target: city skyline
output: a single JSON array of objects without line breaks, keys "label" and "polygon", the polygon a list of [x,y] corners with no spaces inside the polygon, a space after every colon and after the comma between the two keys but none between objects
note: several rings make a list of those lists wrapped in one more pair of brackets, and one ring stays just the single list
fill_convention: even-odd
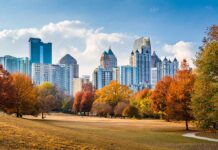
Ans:
[{"label": "city skyline", "polygon": [[[102,2],[98,0],[90,1],[69,1],[67,6],[55,0],[53,1],[49,0],[45,1],[35,1],[17,0],[11,1],[2,3],[0,20],[2,23],[0,29],[0,56],[11,55],[18,57],[29,57],[27,41],[29,37],[40,37],[43,41],[53,43],[53,63],[56,64],[61,57],[68,53],[77,59],[81,67],[81,73],[91,75],[92,71],[99,62],[96,58],[100,57],[103,51],[111,47],[116,55],[118,60],[118,65],[124,65],[128,63],[129,54],[133,49],[132,44],[134,40],[142,36],[146,36],[151,38],[152,51],[154,51],[163,59],[165,55],[172,59],[176,56],[180,62],[185,56],[192,65],[191,60],[194,56],[200,45],[206,29],[212,24],[218,23],[216,19],[218,15],[217,10],[217,2],[213,0],[205,1],[200,1],[196,4],[190,1],[165,1],[161,0],[153,1],[149,0],[145,1],[138,0],[134,1],[129,0],[117,1],[106,1]],[[192,12],[187,11],[187,9],[192,9]]]}]

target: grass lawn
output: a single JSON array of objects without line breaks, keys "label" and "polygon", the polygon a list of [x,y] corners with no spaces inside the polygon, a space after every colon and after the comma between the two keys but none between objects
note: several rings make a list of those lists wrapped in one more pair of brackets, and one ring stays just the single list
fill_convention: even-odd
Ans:
[{"label": "grass lawn", "polygon": [[[184,124],[168,122],[157,120],[142,120],[120,119],[114,119],[90,117],[82,117],[63,114],[52,114],[47,116],[45,120],[28,116],[25,116],[25,119],[20,119],[3,114],[0,114],[0,149],[73,149],[106,149],[110,150],[114,149],[131,150],[143,149],[154,150],[158,149],[163,150],[174,149],[183,150],[213,150],[218,149],[218,143],[188,138],[182,136],[184,132]],[[192,127],[193,131],[196,128]]]}]

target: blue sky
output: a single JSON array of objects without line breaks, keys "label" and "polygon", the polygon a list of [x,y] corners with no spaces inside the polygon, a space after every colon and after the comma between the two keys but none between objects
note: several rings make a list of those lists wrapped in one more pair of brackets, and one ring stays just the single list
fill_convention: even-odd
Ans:
[{"label": "blue sky", "polygon": [[[170,53],[169,51],[177,49],[176,44],[182,41],[188,44],[188,48],[191,48],[192,56],[193,56],[201,42],[206,30],[206,28],[214,24],[218,24],[218,0],[9,0],[5,1],[1,0],[0,19],[0,31],[7,30],[13,31],[14,30],[35,28],[39,29],[50,23],[57,23],[66,20],[72,21],[73,20],[78,20],[84,23],[85,28],[95,30],[101,28],[101,33],[109,34],[114,33],[119,33],[134,37],[137,36],[148,36],[151,38],[152,48],[157,51],[161,56],[168,55],[176,56],[178,52]],[[15,47],[1,46],[0,55],[4,55],[7,53],[6,49],[8,48],[8,54]],[[114,45],[115,53],[117,50],[117,55],[122,55],[123,53],[116,49],[121,48],[116,41]],[[126,44],[128,46],[122,48],[129,54],[132,48],[133,47]],[[78,51],[84,52],[82,51],[85,46],[77,46]],[[76,47],[75,45],[79,45],[80,41],[73,43],[72,47]],[[44,39],[49,41],[50,39],[44,35]],[[113,46],[113,42],[108,44],[104,44]],[[122,58],[121,58],[122,62],[128,62]],[[61,50],[61,45],[58,49]],[[19,56],[18,51],[17,54]]]}]

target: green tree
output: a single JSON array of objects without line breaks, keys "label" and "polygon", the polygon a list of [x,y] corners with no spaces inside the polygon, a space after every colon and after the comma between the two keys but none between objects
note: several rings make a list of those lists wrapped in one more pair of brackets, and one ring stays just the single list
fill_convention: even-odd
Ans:
[{"label": "green tree", "polygon": [[197,77],[196,76],[196,81],[194,85],[194,92],[192,96],[192,107],[194,115],[195,118],[199,126],[200,127],[206,129],[218,129],[218,26],[212,26],[209,31],[207,37],[204,39],[207,39],[206,42],[204,40],[204,44],[201,48],[201,51],[199,52],[195,61]]}]

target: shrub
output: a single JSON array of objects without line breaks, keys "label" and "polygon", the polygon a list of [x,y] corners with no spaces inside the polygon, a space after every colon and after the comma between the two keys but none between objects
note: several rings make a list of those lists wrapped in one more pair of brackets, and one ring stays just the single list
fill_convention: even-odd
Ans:
[{"label": "shrub", "polygon": [[128,106],[123,110],[123,114],[122,112],[123,116],[133,118],[140,118],[139,112],[137,108],[133,106]]}]

